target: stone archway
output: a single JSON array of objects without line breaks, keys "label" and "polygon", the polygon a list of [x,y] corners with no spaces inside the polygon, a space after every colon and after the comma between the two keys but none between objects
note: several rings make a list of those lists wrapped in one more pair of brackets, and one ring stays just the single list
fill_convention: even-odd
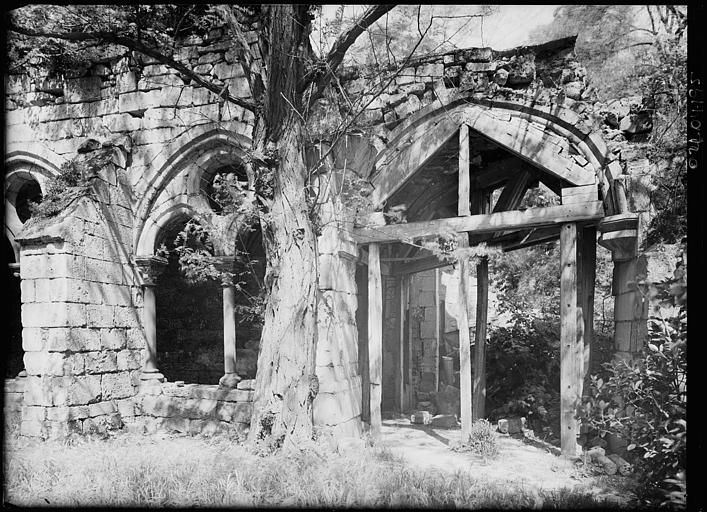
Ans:
[{"label": "stone archway", "polygon": [[[574,455],[576,427],[575,412],[586,372],[593,333],[593,288],[597,227],[602,234],[601,243],[610,247],[616,257],[631,257],[631,244],[636,245],[635,216],[630,214],[615,162],[610,162],[600,135],[587,128],[577,115],[560,105],[538,106],[524,100],[491,100],[479,95],[453,92],[439,95],[438,100],[404,120],[389,133],[388,145],[375,159],[369,177],[374,189],[371,196],[374,207],[383,214],[366,227],[357,229],[354,238],[369,245],[369,353],[372,427],[380,419],[373,414],[380,406],[381,331],[379,325],[382,320],[381,249],[379,243],[390,244],[445,232],[470,233],[470,243],[505,241],[511,235],[520,234],[521,243],[559,238],[561,243],[561,351],[562,439],[563,453]],[[396,224],[384,221],[405,205],[405,191],[424,167],[433,162],[445,148],[455,144],[459,168],[440,172],[455,175],[450,205],[436,210],[428,208],[426,215],[411,222]],[[515,157],[515,169],[483,172],[479,166],[470,172],[470,132],[488,141]],[[518,206],[531,181],[539,179],[561,198],[560,206],[517,211]],[[470,372],[469,340],[461,335],[469,330],[465,314],[459,320],[461,366],[464,376]],[[462,429],[470,427],[471,407],[465,412],[465,401],[471,402],[471,383],[462,380]],[[418,191],[427,203],[435,203],[446,190],[427,190],[424,184]],[[459,261],[459,297],[466,297],[464,261]],[[424,260],[398,270],[401,275],[416,271]],[[503,186],[500,196],[492,205],[489,193]],[[477,361],[482,360],[483,344],[477,340]],[[393,249],[387,251],[388,261],[394,261],[399,254]],[[476,336],[485,337],[477,319]],[[488,280],[486,269],[479,277],[481,283]],[[485,176],[490,172],[505,176]]]}]

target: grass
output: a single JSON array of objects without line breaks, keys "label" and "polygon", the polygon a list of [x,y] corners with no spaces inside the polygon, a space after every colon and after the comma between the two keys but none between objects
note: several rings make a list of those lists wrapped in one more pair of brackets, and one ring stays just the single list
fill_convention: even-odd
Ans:
[{"label": "grass", "polygon": [[524,486],[486,480],[482,475],[473,475],[465,471],[450,473],[409,467],[400,457],[384,448],[371,447],[349,455],[338,455],[325,443],[313,443],[298,454],[257,457],[245,447],[225,438],[157,438],[125,433],[104,440],[75,438],[71,443],[15,441],[7,445],[5,462],[5,502],[21,506],[58,506],[227,507],[364,507],[547,508],[606,508],[610,506],[589,490],[563,489],[556,491],[540,491]]}]

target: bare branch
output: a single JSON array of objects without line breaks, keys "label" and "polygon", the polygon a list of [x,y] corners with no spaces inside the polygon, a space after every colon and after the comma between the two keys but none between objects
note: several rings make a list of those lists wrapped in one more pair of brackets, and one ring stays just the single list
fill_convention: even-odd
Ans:
[{"label": "bare branch", "polygon": [[150,47],[129,37],[117,35],[109,32],[73,32],[63,33],[34,30],[10,24],[7,30],[30,37],[40,37],[53,38],[72,42],[89,41],[104,41],[115,43],[153,58],[162,63],[171,67],[203,87],[219,95],[223,94],[224,99],[250,111],[255,112],[255,104],[251,102],[232,96],[224,91],[223,87],[205,80],[186,66]]},{"label": "bare branch", "polygon": [[377,20],[392,9],[395,5],[378,5],[368,8],[365,13],[357,20],[355,24],[341,35],[334,44],[331,49],[325,60],[325,65],[326,71],[323,76],[317,76],[315,72],[305,75],[300,91],[303,93],[307,86],[310,82],[314,81],[316,85],[311,101],[318,99],[331,79],[333,74],[341,63],[346,53],[360,35]]}]

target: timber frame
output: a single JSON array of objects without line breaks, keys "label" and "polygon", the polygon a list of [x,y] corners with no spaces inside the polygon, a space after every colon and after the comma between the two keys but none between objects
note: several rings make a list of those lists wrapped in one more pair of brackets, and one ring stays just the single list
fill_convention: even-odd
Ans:
[{"label": "timber frame", "polygon": [[[377,212],[410,200],[404,190],[415,191],[414,182],[432,164],[445,147],[458,147],[456,180],[443,181],[455,173],[454,168],[433,175],[418,189],[428,187],[413,204],[421,205],[420,211],[408,211],[408,222],[384,225],[380,215],[370,217],[378,221],[353,229],[352,239],[368,249],[368,312],[371,430],[374,436],[380,434],[382,325],[381,247],[390,244],[387,254],[392,274],[400,277],[400,359],[396,377],[396,392],[401,409],[404,401],[403,368],[404,309],[411,273],[450,265],[419,249],[417,256],[403,246],[426,237],[466,233],[461,245],[488,243],[508,251],[555,239],[560,239],[561,265],[560,287],[561,303],[561,449],[564,457],[576,456],[578,428],[576,415],[589,362],[593,335],[593,304],[596,257],[597,225],[606,226],[631,239],[626,227],[633,217],[625,211],[625,197],[614,181],[616,170],[606,163],[606,148],[597,133],[591,133],[574,113],[562,107],[548,108],[521,101],[494,101],[473,94],[456,92],[445,95],[406,120],[392,132],[388,146],[378,154],[369,177],[375,188],[372,197]],[[470,330],[466,304],[469,269],[465,258],[455,262],[459,286],[460,379],[462,440],[469,436],[472,420],[485,417],[485,348],[488,295],[488,261],[483,257],[477,266],[477,310],[473,383]],[[476,144],[495,144],[515,158],[495,168],[475,168],[470,158]],[[560,204],[518,210],[526,191],[540,182],[560,196]],[[503,185],[493,205],[491,193]],[[435,202],[447,201],[433,210]],[[620,224],[610,221],[616,214]]]}]

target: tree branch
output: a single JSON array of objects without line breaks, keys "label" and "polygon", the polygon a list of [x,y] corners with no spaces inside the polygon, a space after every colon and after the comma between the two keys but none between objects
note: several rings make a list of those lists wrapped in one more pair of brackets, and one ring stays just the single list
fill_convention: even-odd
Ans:
[{"label": "tree branch", "polygon": [[115,43],[153,58],[162,63],[171,67],[203,87],[221,96],[226,100],[250,111],[255,113],[256,105],[252,102],[234,97],[224,91],[223,87],[205,80],[199,75],[195,73],[185,65],[140,42],[129,37],[117,35],[109,32],[73,32],[63,33],[35,30],[10,24],[8,31],[31,37],[43,37],[63,40],[71,42],[88,41],[103,41]]},{"label": "tree branch", "polygon": [[360,35],[377,20],[392,9],[395,5],[393,4],[377,5],[369,8],[356,22],[353,26],[339,36],[339,37],[332,47],[325,60],[325,71],[323,75],[320,75],[321,71],[316,70],[305,75],[302,86],[300,88],[300,92],[304,92],[310,82],[315,82],[316,89],[310,99],[311,103],[319,98],[332,77],[337,68],[341,63],[346,53]]}]

